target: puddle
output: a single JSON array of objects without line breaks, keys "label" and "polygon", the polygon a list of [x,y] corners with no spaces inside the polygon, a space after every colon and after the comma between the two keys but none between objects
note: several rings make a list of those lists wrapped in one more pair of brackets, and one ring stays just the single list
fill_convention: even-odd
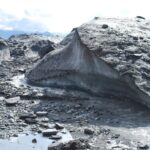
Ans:
[{"label": "puddle", "polygon": [[[62,139],[57,141],[49,139],[49,138],[44,137],[40,134],[31,134],[31,133],[27,135],[26,134],[22,134],[17,137],[15,137],[8,139],[0,139],[0,150],[47,150],[49,145],[53,143],[54,142],[67,142],[71,140],[73,140],[73,139],[70,133],[65,129],[63,130],[56,135],[62,136]],[[37,140],[37,143],[32,143],[32,140],[35,139]],[[65,131],[65,135],[64,133]]]}]

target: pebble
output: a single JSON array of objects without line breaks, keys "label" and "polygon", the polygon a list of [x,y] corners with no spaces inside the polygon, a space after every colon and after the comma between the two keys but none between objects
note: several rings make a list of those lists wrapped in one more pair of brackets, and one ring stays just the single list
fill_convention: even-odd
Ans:
[{"label": "pebble", "polygon": [[48,150],[83,150],[87,149],[87,145],[85,144],[83,144],[85,143],[78,140],[72,140],[74,141],[69,141],[65,143],[61,143],[57,142],[52,144],[48,146]]},{"label": "pebble", "polygon": [[18,102],[20,99],[19,95],[18,97],[16,97],[10,98],[5,100],[6,104],[6,106],[15,106]]},{"label": "pebble", "polygon": [[34,114],[28,113],[27,113],[20,115],[20,117],[19,118],[23,120],[28,119],[26,118],[31,118],[35,119],[37,116]]},{"label": "pebble", "polygon": [[37,114],[36,115],[40,117],[45,116],[49,113],[45,111],[39,111],[35,113]]},{"label": "pebble", "polygon": [[148,147],[150,146],[146,145],[141,146],[141,145],[137,148],[140,150],[148,150],[150,148]]},{"label": "pebble", "polygon": [[36,124],[37,122],[37,120],[33,118],[26,118],[25,121],[27,124]]},{"label": "pebble", "polygon": [[60,125],[62,124],[56,123],[55,126],[56,129],[59,130],[64,129],[64,126]]},{"label": "pebble", "polygon": [[116,139],[120,137],[120,134],[116,134],[111,137],[114,139]]},{"label": "pebble", "polygon": [[43,118],[41,121],[45,123],[48,123],[49,121],[49,119],[47,118]]},{"label": "pebble", "polygon": [[43,136],[50,136],[55,135],[59,132],[55,129],[49,129],[45,130],[42,132]]},{"label": "pebble", "polygon": [[17,134],[13,134],[13,137],[18,137],[18,135]]},{"label": "pebble", "polygon": [[91,129],[88,128],[84,129],[84,133],[88,135],[93,135],[94,133],[95,132]]},{"label": "pebble", "polygon": [[56,135],[52,135],[52,136],[48,138],[54,140],[58,140],[62,139],[62,136]]},{"label": "pebble", "polygon": [[108,25],[107,24],[103,24],[102,27],[104,29],[108,28]]},{"label": "pebble", "polygon": [[49,129],[49,127],[50,129],[49,124],[45,123],[39,123],[40,127],[43,128]]},{"label": "pebble", "polygon": [[34,137],[34,139],[32,139],[32,143],[37,143],[37,141]]}]

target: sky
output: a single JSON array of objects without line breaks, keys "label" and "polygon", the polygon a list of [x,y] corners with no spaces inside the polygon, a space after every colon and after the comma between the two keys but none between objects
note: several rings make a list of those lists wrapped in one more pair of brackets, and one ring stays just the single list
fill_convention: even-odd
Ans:
[{"label": "sky", "polygon": [[140,15],[150,19],[150,0],[0,0],[0,29],[9,30],[19,30],[31,32],[46,32],[67,33],[71,31],[71,29],[91,20],[96,16],[103,17],[127,17],[131,18]]}]

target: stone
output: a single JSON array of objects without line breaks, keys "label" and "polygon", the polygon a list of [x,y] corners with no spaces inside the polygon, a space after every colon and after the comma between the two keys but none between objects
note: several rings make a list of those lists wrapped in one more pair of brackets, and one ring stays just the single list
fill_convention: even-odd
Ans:
[{"label": "stone", "polygon": [[59,132],[55,129],[49,129],[45,130],[42,132],[43,136],[47,136],[45,137],[55,135]]},{"label": "stone", "polygon": [[96,16],[96,17],[93,18],[96,20],[98,20],[100,18]]},{"label": "stone", "polygon": [[24,72],[25,74],[25,69],[23,68],[19,68],[19,70],[18,71],[23,74]]},{"label": "stone", "polygon": [[37,143],[37,139],[35,137],[33,140],[32,138],[32,143]]},{"label": "stone", "polygon": [[40,117],[45,116],[49,113],[45,111],[39,111],[35,113],[37,114],[36,115]]},{"label": "stone", "polygon": [[48,146],[48,150],[62,150],[63,145],[64,147],[63,143],[53,143]]},{"label": "stone", "polygon": [[116,134],[111,137],[114,139],[118,139],[120,136],[120,134]]},{"label": "stone", "polygon": [[43,118],[41,121],[45,123],[48,123],[49,121],[49,119],[47,118]]},{"label": "stone", "polygon": [[18,117],[23,120],[24,120],[28,118],[36,119],[34,118],[38,117],[34,114],[30,113],[25,113],[23,114],[22,114]]},{"label": "stone", "polygon": [[37,122],[37,120],[33,118],[26,118],[25,121],[25,123],[30,124],[36,124]]},{"label": "stone", "polygon": [[137,18],[145,20],[146,18],[142,16],[136,16],[136,18]]},{"label": "stone", "polygon": [[40,127],[43,128],[49,129],[50,128],[48,123],[39,123]]},{"label": "stone", "polygon": [[62,136],[56,135],[52,135],[52,136],[48,138],[54,140],[58,140],[62,139]]},{"label": "stone", "polygon": [[13,134],[13,137],[18,137],[18,134]]},{"label": "stone", "polygon": [[142,145],[138,146],[138,149],[141,150],[148,150],[149,148],[149,146],[147,145],[140,146]]},{"label": "stone", "polygon": [[58,123],[55,123],[55,128],[58,130],[64,129],[64,126]]},{"label": "stone", "polygon": [[5,100],[6,104],[6,106],[15,106],[17,103],[18,105],[18,103],[20,99],[19,95],[18,97],[16,97],[10,98]]},{"label": "stone", "polygon": [[84,129],[84,133],[88,135],[93,135],[94,133],[95,132],[91,129],[89,128],[85,128],[87,129]]},{"label": "stone", "polygon": [[102,27],[104,29],[108,28],[108,25],[107,24],[103,24]]},{"label": "stone", "polygon": [[66,143],[58,143],[60,142],[54,143],[48,146],[48,150],[85,150],[89,148],[89,146],[86,142],[78,140],[74,140],[70,141]]}]

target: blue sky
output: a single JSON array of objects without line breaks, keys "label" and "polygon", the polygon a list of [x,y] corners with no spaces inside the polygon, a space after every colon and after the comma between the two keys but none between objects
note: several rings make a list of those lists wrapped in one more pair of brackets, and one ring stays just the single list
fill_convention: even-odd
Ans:
[{"label": "blue sky", "polygon": [[105,17],[134,17],[138,15],[145,16],[146,18],[150,18],[150,10],[149,8],[150,4],[150,0],[0,0],[0,29],[15,30],[31,31],[46,32],[44,31],[55,32],[66,33],[70,31],[74,27],[81,25],[83,23],[88,21],[92,19],[96,16]]}]

